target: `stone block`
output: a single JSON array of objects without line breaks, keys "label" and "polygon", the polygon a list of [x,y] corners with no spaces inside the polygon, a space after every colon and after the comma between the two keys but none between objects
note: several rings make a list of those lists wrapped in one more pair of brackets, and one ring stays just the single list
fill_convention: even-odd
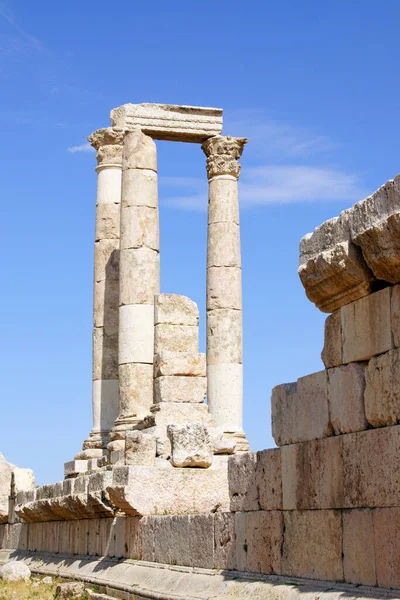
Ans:
[{"label": "stone block", "polygon": [[344,507],[349,508],[366,508],[398,506],[400,494],[400,426],[393,426],[377,429],[373,429],[343,436]]},{"label": "stone block", "polygon": [[159,226],[158,209],[145,206],[124,206],[121,210],[121,249],[136,249],[144,247],[159,251],[160,247],[159,234]]},{"label": "stone block", "polygon": [[119,351],[119,364],[134,363],[142,363],[153,364],[154,340],[153,313],[153,304],[136,304],[138,305],[121,306],[119,314],[120,322]]},{"label": "stone block", "polygon": [[279,446],[332,436],[333,430],[329,415],[327,383],[327,376],[325,371],[321,371],[298,379],[297,383],[285,384],[277,386],[273,389],[271,402],[272,412],[272,431],[275,442]]},{"label": "stone block", "polygon": [[400,574],[399,567],[400,545],[400,508],[395,508],[379,509],[373,510],[373,524],[376,566],[377,585],[384,588],[400,588]]},{"label": "stone block", "polygon": [[210,196],[219,200],[217,201],[209,202],[208,211],[208,224],[231,222],[239,225],[240,219],[239,213],[238,188],[236,181],[231,180],[224,178],[214,178],[210,183]]},{"label": "stone block", "polygon": [[186,566],[190,566],[189,531],[189,516],[185,515],[168,516],[154,517],[154,537],[155,541],[154,554],[154,561],[160,563]]},{"label": "stone block", "polygon": [[180,424],[184,424],[193,421],[197,422],[202,421],[209,423],[211,420],[206,404],[192,404],[178,402],[170,403],[162,403],[154,404],[150,409],[150,415],[145,416],[145,427],[161,426],[165,426],[171,423]]},{"label": "stone block", "polygon": [[197,326],[199,323],[199,313],[197,304],[188,297],[176,294],[160,294],[155,297],[154,322],[157,326],[159,324],[176,325]]},{"label": "stone block", "polygon": [[240,571],[244,571],[268,574],[281,574],[281,549],[283,538],[283,515],[281,511],[255,511],[253,512],[239,512],[235,514],[236,546],[237,568]]},{"label": "stone block", "polygon": [[228,471],[229,491],[231,499],[230,508],[231,512],[260,510],[259,495],[259,490],[257,486],[256,476],[257,460],[257,452],[249,452],[230,458],[228,462]]},{"label": "stone block", "polygon": [[116,466],[121,466],[125,464],[125,454],[124,450],[111,450],[110,453],[109,461],[111,465]]},{"label": "stone block", "polygon": [[183,425],[171,424],[167,426],[167,434],[171,444],[171,462],[174,467],[196,467],[207,468],[212,464],[213,458],[213,453],[211,441],[208,429],[203,423],[191,423]]},{"label": "stone block", "polygon": [[374,278],[365,261],[361,251],[352,241],[349,220],[350,213],[347,209],[338,216],[325,222],[316,228],[314,232],[303,237],[300,242],[300,255],[298,272],[308,298],[312,302],[323,312],[332,312],[341,307],[370,293]]},{"label": "stone block", "polygon": [[[157,172],[157,155],[156,146],[154,142],[149,136],[145,135],[141,129],[137,128],[127,132],[124,137],[123,148],[122,168],[123,172],[129,169],[150,169]],[[123,129],[127,129],[125,126]]]},{"label": "stone block", "polygon": [[206,376],[206,355],[198,352],[179,352],[163,351],[160,353],[155,355],[154,360],[154,377],[165,376]]},{"label": "stone block", "polygon": [[211,569],[214,567],[214,514],[203,514],[201,515],[189,515],[189,552],[190,566]]},{"label": "stone block", "polygon": [[110,281],[119,279],[119,239],[105,239],[95,242],[94,257],[94,281],[96,282],[105,280]]},{"label": "stone block", "polygon": [[105,326],[112,327],[118,327],[119,299],[119,280],[103,280],[94,283],[94,293],[93,297],[94,303],[94,326],[96,328]]},{"label": "stone block", "polygon": [[282,480],[281,451],[278,449],[267,449],[269,450],[258,451],[257,454],[256,481],[259,492],[259,502],[261,510],[279,510],[283,508],[282,499]]},{"label": "stone block", "polygon": [[376,586],[377,584],[375,561],[373,510],[363,509],[365,510],[347,510],[343,511],[343,557],[344,579],[347,583]]},{"label": "stone block", "polygon": [[160,257],[159,252],[150,248],[144,246],[140,248],[133,248],[121,249],[120,254],[120,305],[130,305],[134,304],[153,305],[154,299],[154,295],[159,293],[160,279]]},{"label": "stone block", "polygon": [[162,376],[154,380],[154,399],[155,403],[165,402],[184,403],[200,403],[204,402],[207,391],[207,377]]},{"label": "stone block", "polygon": [[385,288],[342,308],[341,312],[342,320],[343,363],[354,362],[368,360],[372,357],[384,353],[392,348],[391,317],[390,307],[391,299],[391,288]]},{"label": "stone block", "polygon": [[139,431],[127,431],[125,439],[125,464],[130,465],[137,465],[154,466],[156,454],[156,439]]},{"label": "stone block", "polygon": [[93,330],[93,380],[109,380],[118,379],[118,327],[95,327]]},{"label": "stone block", "polygon": [[140,517],[125,517],[126,524],[125,528],[125,532],[126,542],[128,548],[126,557],[132,560],[142,560],[142,523]]},{"label": "stone block", "polygon": [[366,417],[369,423],[374,427],[380,427],[388,425],[396,425],[400,420],[400,349],[394,349],[382,355],[371,359],[366,370],[365,407]]},{"label": "stone block", "polygon": [[342,548],[342,518],[341,511],[333,510],[312,510],[310,511],[284,511],[284,529],[281,574],[291,576],[334,581],[343,581]]},{"label": "stone block", "polygon": [[110,116],[113,127],[119,127],[124,129],[139,128],[147,134],[156,139],[187,142],[201,142],[212,136],[222,134],[222,109],[215,108],[143,103],[141,104],[126,104],[112,110]]},{"label": "stone block", "polygon": [[235,454],[236,450],[236,444],[235,440],[231,439],[227,439],[226,437],[222,436],[218,438],[213,437],[213,451],[214,455],[231,455]]},{"label": "stone block", "polygon": [[207,268],[214,267],[241,267],[240,238],[240,229],[238,225],[234,223],[224,222],[209,224],[208,229],[207,264]]},{"label": "stone block", "polygon": [[102,203],[97,205],[96,210],[96,221],[95,242],[104,239],[119,239],[120,235],[120,203]]},{"label": "stone block", "polygon": [[324,364],[325,368],[329,368],[338,366],[342,364],[342,341],[341,318],[341,312],[340,309],[335,311],[326,318],[324,329],[324,347],[321,354],[321,357]]},{"label": "stone block", "polygon": [[198,326],[190,326],[163,324],[157,324],[154,329],[154,353],[157,354],[164,351],[188,353],[198,353]]},{"label": "stone block", "polygon": [[400,285],[396,285],[391,288],[391,324],[394,346],[399,348],[400,344]]},{"label": "stone block", "polygon": [[35,477],[33,471],[30,469],[15,467],[12,473],[11,483],[11,487],[13,495],[14,495],[23,490],[31,490],[35,488]]},{"label": "stone block", "polygon": [[225,569],[232,570],[236,569],[236,548],[235,525],[235,513],[229,512],[216,512],[214,515],[214,569]]},{"label": "stone block", "polygon": [[282,472],[283,510],[343,508],[343,486],[342,443],[342,436],[316,440],[281,447]]},{"label": "stone block", "polygon": [[120,417],[131,417],[136,414],[139,418],[144,418],[148,413],[153,402],[153,368],[152,364],[134,363],[128,364],[121,364],[119,368],[119,411]]},{"label": "stone block", "polygon": [[219,309],[207,312],[207,364],[211,364],[242,363],[242,311],[238,310],[224,309]]},{"label": "stone block", "polygon": [[88,460],[75,460],[64,463],[64,478],[71,477],[76,477],[76,476],[87,472],[88,468]]},{"label": "stone block", "polygon": [[209,267],[207,270],[207,311],[218,309],[225,309],[229,308],[238,310],[242,310],[242,272],[240,267]]},{"label": "stone block", "polygon": [[365,430],[368,425],[365,414],[364,401],[365,379],[365,365],[356,363],[351,363],[345,366],[341,366],[327,370],[328,384],[328,394],[330,418],[334,431],[335,435]]},{"label": "stone block", "polygon": [[157,173],[149,168],[144,169],[129,169],[124,171],[123,180],[122,197],[121,199],[123,208],[134,206],[145,206],[151,208],[158,208],[158,192]]},{"label": "stone block", "polygon": [[353,241],[360,246],[365,260],[377,279],[387,281],[394,284],[400,282],[400,247],[398,242],[400,233],[400,177],[398,174],[394,179],[387,182],[373,194],[361,202],[355,204],[351,210],[351,232]]}]

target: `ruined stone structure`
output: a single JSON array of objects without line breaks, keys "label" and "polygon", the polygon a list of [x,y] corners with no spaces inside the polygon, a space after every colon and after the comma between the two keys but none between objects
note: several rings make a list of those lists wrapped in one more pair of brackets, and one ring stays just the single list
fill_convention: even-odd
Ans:
[{"label": "ruined stone structure", "polygon": [[[238,190],[239,162],[246,140],[222,135],[222,111],[208,108],[128,104],[111,111],[111,127],[94,132],[89,139],[97,151],[98,173],[95,252],[93,357],[93,428],[75,459],[65,464],[65,481],[39,487],[12,485],[8,515],[4,508],[0,531],[0,562],[12,556],[27,562],[33,570],[80,578],[96,583],[105,593],[123,598],[306,598],[334,600],[347,596],[353,598],[400,598],[400,592],[380,589],[400,587],[400,175],[370,196],[301,239],[299,274],[308,298],[328,314],[322,358],[326,369],[272,390],[272,429],[277,448],[251,453],[242,427],[242,321],[240,238]],[[205,154],[209,184],[206,304],[206,355],[198,352],[199,313],[196,304],[187,297],[161,293],[156,139],[200,143]]]}]

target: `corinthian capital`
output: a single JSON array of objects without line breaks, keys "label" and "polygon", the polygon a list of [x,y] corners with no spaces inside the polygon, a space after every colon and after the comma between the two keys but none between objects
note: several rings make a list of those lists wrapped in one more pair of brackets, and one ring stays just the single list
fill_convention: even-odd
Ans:
[{"label": "corinthian capital", "polygon": [[208,179],[220,175],[230,175],[238,179],[240,172],[240,166],[238,160],[242,154],[244,146],[247,142],[247,138],[237,138],[229,136],[223,136],[219,135],[207,139],[202,145],[202,148],[207,157],[207,167]]},{"label": "corinthian capital", "polygon": [[124,129],[110,127],[97,130],[88,137],[88,140],[92,146],[96,149],[96,154],[97,162],[99,167],[107,165],[122,165],[122,159],[123,141],[125,132]]}]

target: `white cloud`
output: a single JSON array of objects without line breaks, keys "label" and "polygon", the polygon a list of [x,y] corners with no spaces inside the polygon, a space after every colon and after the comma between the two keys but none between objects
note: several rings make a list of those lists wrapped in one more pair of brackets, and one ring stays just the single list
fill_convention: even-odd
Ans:
[{"label": "white cloud", "polygon": [[95,151],[93,147],[91,146],[89,142],[83,144],[67,148],[67,151],[71,153],[86,152],[93,152]]},{"label": "white cloud", "polygon": [[[44,48],[42,41],[29,33],[20,26],[12,10],[4,2],[0,2],[0,15],[10,26],[17,34],[19,38],[9,36],[7,39],[7,44],[1,48],[2,53],[7,54],[5,53],[21,52],[25,50],[29,50],[42,51]],[[3,42],[5,39],[3,36]]]}]

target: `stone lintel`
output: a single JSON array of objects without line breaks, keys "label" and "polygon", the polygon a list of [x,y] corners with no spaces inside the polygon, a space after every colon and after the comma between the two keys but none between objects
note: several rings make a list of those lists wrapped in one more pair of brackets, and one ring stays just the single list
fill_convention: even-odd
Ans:
[{"label": "stone lintel", "polygon": [[162,140],[186,142],[201,143],[213,136],[220,135],[222,131],[223,113],[222,109],[216,108],[163,104],[141,103],[143,104],[126,104],[112,110],[110,114],[111,123],[113,127],[129,130],[139,128],[146,134],[155,139]]}]

